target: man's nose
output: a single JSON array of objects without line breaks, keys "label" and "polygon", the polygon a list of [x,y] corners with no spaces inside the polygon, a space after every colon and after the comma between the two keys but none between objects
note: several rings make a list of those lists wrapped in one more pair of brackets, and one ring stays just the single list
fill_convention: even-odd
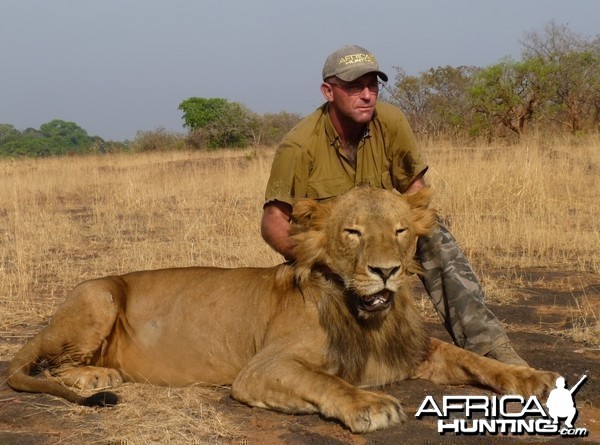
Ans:
[{"label": "man's nose", "polygon": [[364,85],[360,93],[360,97],[366,100],[370,99],[373,94],[370,90],[368,85]]}]

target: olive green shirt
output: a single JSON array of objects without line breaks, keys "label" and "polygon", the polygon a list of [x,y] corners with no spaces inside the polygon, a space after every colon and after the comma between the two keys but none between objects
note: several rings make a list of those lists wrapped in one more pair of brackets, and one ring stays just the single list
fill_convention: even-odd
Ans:
[{"label": "olive green shirt", "polygon": [[359,143],[355,169],[342,151],[340,137],[335,130],[328,113],[328,106],[325,104],[299,122],[283,139],[275,155],[265,195],[266,203],[276,200],[293,205],[296,200],[307,197],[319,200],[331,198],[344,193],[361,183],[366,183],[373,187],[403,191],[408,187],[413,179],[426,171],[427,167],[405,116],[398,108],[386,103],[377,103],[373,119],[365,128],[363,136]]}]

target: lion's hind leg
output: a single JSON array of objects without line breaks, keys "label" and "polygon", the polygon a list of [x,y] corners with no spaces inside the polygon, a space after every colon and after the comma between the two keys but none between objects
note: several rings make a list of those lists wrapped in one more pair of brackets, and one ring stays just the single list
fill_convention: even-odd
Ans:
[{"label": "lion's hind leg", "polygon": [[[13,389],[31,392],[44,392],[60,396],[76,403],[89,404],[86,398],[82,398],[66,388],[62,390],[55,380],[59,380],[63,385],[85,389],[95,389],[118,386],[123,380],[118,370],[94,366],[101,357],[117,317],[120,294],[122,290],[117,282],[111,279],[102,279],[83,283],[75,288],[64,303],[59,308],[46,327],[20,350],[10,364],[8,372],[8,383]],[[55,377],[51,379],[32,376],[38,368],[43,370],[45,375]]]},{"label": "lion's hind leg", "polygon": [[407,419],[398,400],[391,396],[357,388],[340,378],[314,369],[299,358],[280,353],[269,356],[260,353],[244,368],[236,378],[232,386],[232,397],[250,405],[290,413],[298,414],[321,413],[324,417],[338,419],[354,433],[364,433],[388,427]]},{"label": "lion's hind leg", "polygon": [[123,378],[120,372],[116,369],[92,366],[83,366],[79,367],[75,367],[60,371],[55,370],[50,374],[65,386],[74,387],[83,390],[97,390],[115,388],[119,386],[123,383]]},{"label": "lion's hind leg", "polygon": [[411,377],[428,380],[440,384],[464,384],[487,387],[500,394],[517,394],[525,396],[534,395],[540,397],[547,395],[554,386],[558,374],[551,372],[541,371],[525,366],[511,365],[473,353],[434,338],[430,338],[428,356]]},{"label": "lion's hind leg", "polygon": [[118,312],[118,295],[122,289],[110,279],[101,279],[86,282],[76,287],[65,303],[56,313],[46,331],[42,345],[50,364],[48,372],[66,385],[84,389],[95,389],[115,387],[121,385],[123,378],[118,370],[95,366],[103,357],[109,336],[114,327]]}]

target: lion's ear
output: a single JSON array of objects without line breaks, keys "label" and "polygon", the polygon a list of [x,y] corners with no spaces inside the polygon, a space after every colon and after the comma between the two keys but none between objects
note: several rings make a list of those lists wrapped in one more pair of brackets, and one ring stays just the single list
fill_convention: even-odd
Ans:
[{"label": "lion's ear", "polygon": [[318,210],[319,204],[315,200],[309,199],[301,199],[295,203],[293,207],[292,218],[292,223],[296,226],[307,228],[310,223],[312,217]]},{"label": "lion's ear", "polygon": [[404,195],[406,198],[409,204],[412,209],[421,208],[428,208],[431,202],[432,194],[433,196],[433,190],[429,187],[423,187],[415,193],[411,194]]},{"label": "lion's ear", "polygon": [[323,228],[323,224],[327,219],[329,215],[329,205],[321,203],[311,199],[302,199],[294,203],[292,217],[292,225],[296,228],[295,232],[297,232],[312,229],[319,229]]},{"label": "lion's ear", "polygon": [[295,244],[295,264],[294,266],[296,278],[301,282],[308,278],[313,265],[322,260],[325,250],[325,226],[330,214],[330,205],[318,203],[317,201],[308,199],[303,199],[294,204],[292,219],[292,229],[291,234]]},{"label": "lion's ear", "polygon": [[416,233],[420,236],[429,234],[430,231],[435,224],[436,218],[435,211],[430,208],[431,200],[434,191],[429,187],[424,187],[415,193],[408,195],[404,195],[406,198],[411,210],[414,220]]}]

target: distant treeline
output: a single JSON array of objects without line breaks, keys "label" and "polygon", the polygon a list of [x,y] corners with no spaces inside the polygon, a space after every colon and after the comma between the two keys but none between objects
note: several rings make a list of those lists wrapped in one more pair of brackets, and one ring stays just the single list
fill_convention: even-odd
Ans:
[{"label": "distant treeline", "polygon": [[416,76],[407,75],[401,68],[396,68],[396,78],[394,83],[385,93],[386,99],[404,110],[416,133],[433,137],[458,138],[481,138],[489,140],[501,137],[511,137],[520,139],[533,131],[543,134],[565,132],[575,135],[598,132],[600,128],[600,34],[593,39],[585,38],[569,30],[567,26],[550,22],[541,32],[535,31],[526,33],[520,42],[523,48],[521,60],[506,58],[486,68],[468,67],[444,67],[432,68]]},{"label": "distant treeline", "polygon": [[[107,141],[98,136],[89,136],[87,131],[75,123],[56,119],[42,125],[39,129],[29,128],[20,132],[12,124],[0,123],[0,157],[19,157],[24,156],[35,157],[95,153],[105,153],[125,151],[139,152],[164,150],[238,148],[263,145],[267,146],[276,144],[300,119],[301,115],[285,112],[259,115],[250,111],[241,104],[228,102],[224,99],[199,99],[199,102],[212,106],[216,103],[222,107],[202,127],[189,125],[189,133],[174,133],[161,128],[148,131],[139,131],[133,141]],[[199,103],[195,98],[190,98],[186,103]]]},{"label": "distant treeline", "polygon": [[75,123],[56,119],[42,125],[39,130],[31,128],[19,132],[11,124],[0,124],[0,154],[4,156],[30,156],[39,157],[56,155],[75,154],[85,153],[99,149],[105,143],[100,137],[88,135],[86,131]]},{"label": "distant treeline", "polygon": [[[523,48],[521,60],[505,58],[487,68],[452,66],[432,68],[415,76],[409,75],[400,67],[396,67],[396,76],[381,95],[381,99],[399,106],[406,114],[417,136],[451,139],[462,141],[491,141],[498,138],[521,139],[534,131],[543,134],[567,133],[578,136],[600,132],[600,35],[592,39],[583,37],[573,32],[566,26],[551,22],[541,31],[527,32],[521,42]],[[179,104],[187,134],[179,134],[160,129],[139,132],[133,141],[114,142],[90,135],[75,123],[55,120],[42,125],[39,130],[29,128],[21,132],[9,124],[0,124],[0,156],[44,156],[94,152],[171,150],[178,149],[212,149],[275,145],[302,117],[288,112],[258,115],[242,104],[219,98],[190,97]]]}]

